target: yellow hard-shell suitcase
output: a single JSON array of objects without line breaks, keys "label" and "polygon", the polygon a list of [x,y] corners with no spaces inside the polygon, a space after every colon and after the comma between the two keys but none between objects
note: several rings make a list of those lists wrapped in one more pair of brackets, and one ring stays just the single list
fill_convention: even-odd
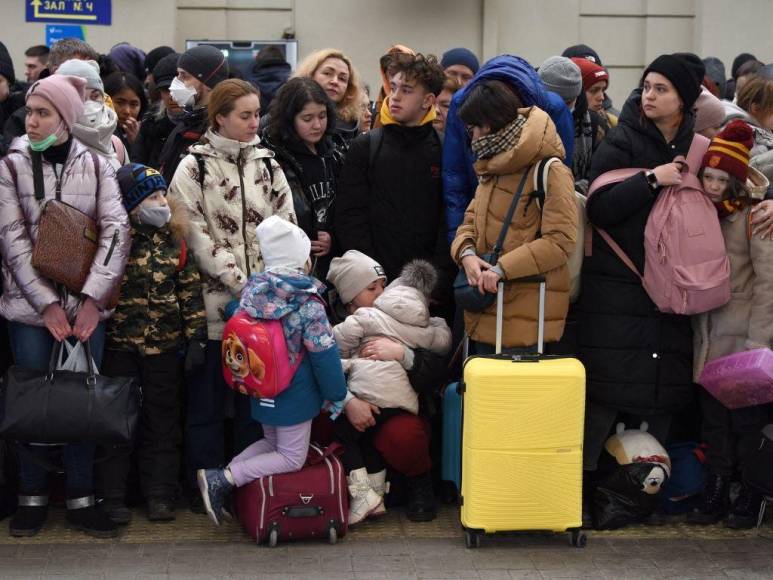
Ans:
[{"label": "yellow hard-shell suitcase", "polygon": [[[582,454],[585,390],[585,368],[576,358],[543,356],[545,283],[542,277],[531,279],[540,284],[538,352],[533,355],[510,355],[474,356],[466,360],[463,375],[461,521],[465,530],[467,547],[478,547],[483,534],[510,531],[539,531],[570,532],[572,545],[583,547],[588,539],[580,529],[582,525]],[[502,288],[500,284],[497,300],[497,353],[501,352]]]}]

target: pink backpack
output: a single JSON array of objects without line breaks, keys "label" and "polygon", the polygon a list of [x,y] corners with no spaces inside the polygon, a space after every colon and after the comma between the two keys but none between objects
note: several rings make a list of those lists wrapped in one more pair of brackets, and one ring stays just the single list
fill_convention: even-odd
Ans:
[{"label": "pink backpack", "polygon": [[[716,209],[703,191],[697,172],[710,142],[706,137],[695,134],[686,161],[680,157],[684,164],[681,184],[663,189],[658,196],[648,218],[645,230],[645,262],[644,275],[640,274],[631,260],[607,232],[594,226],[597,231],[628,268],[640,277],[645,290],[661,312],[688,315],[710,311],[730,301],[730,266]],[[589,197],[600,188],[622,181],[646,169],[633,169],[611,170],[596,179],[590,188]],[[589,234],[586,238],[586,256],[590,254]]]}]

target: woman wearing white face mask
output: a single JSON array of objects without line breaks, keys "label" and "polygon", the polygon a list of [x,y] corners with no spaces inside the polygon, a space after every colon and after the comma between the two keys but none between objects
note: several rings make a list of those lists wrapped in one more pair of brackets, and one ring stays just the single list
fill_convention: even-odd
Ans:
[{"label": "woman wearing white face mask", "polygon": [[[210,95],[208,110],[210,126],[203,138],[190,148],[190,153],[180,163],[169,187],[169,200],[182,202],[191,223],[185,239],[196,260],[202,276],[208,327],[205,369],[189,377],[187,429],[189,480],[194,488],[194,470],[224,464],[223,431],[224,400],[228,390],[224,382],[221,365],[221,343],[228,304],[238,299],[250,275],[263,271],[263,263],[256,233],[256,226],[273,214],[295,223],[292,193],[283,172],[270,151],[263,147],[257,134],[259,117],[259,94],[254,86],[242,80],[229,79],[220,83]],[[236,453],[253,442],[259,433],[250,417],[249,397],[235,394],[234,444]]]},{"label": "woman wearing white face mask", "polygon": [[208,116],[208,108],[211,92],[218,83],[226,79],[229,73],[228,63],[221,51],[210,45],[199,45],[188,50],[180,56],[177,65],[177,77],[172,80],[169,86],[169,93],[172,100],[185,109],[185,113],[169,136],[159,156],[158,162],[160,171],[168,183],[172,180],[179,162],[187,155],[189,147],[198,141],[207,128]]},{"label": "woman wearing white face mask", "polygon": [[129,157],[121,140],[114,134],[118,121],[117,115],[113,109],[105,104],[105,97],[104,86],[99,73],[99,66],[97,62],[92,60],[71,59],[66,61],[57,69],[56,74],[72,75],[82,78],[86,81],[86,98],[83,114],[79,116],[72,128],[72,134],[91,150],[101,156],[116,170],[121,166],[129,163]]}]

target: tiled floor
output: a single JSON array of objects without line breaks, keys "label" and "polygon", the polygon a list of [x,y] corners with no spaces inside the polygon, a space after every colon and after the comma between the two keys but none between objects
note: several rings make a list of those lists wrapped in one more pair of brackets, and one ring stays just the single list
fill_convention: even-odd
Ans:
[{"label": "tiled floor", "polygon": [[285,544],[273,549],[253,545],[234,523],[217,529],[204,517],[182,512],[177,522],[167,525],[150,525],[138,511],[133,524],[115,541],[97,541],[65,529],[61,512],[54,510],[46,529],[38,538],[20,540],[0,535],[0,575],[1,579],[55,577],[61,578],[148,579],[245,578],[386,579],[413,578],[536,579],[563,578],[624,579],[735,578],[745,580],[773,577],[773,529],[766,527],[761,538],[756,532],[731,532],[721,527],[695,528],[676,522],[660,528],[633,527],[613,532],[594,532],[585,550],[572,548],[564,535],[520,535],[485,538],[480,550],[466,550],[454,509],[445,508],[436,522],[413,525],[396,510],[378,521],[366,523],[334,546],[318,543]]}]

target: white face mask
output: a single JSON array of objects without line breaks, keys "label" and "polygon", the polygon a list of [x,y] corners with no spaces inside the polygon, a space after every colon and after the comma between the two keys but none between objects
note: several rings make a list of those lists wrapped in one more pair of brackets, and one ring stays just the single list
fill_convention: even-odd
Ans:
[{"label": "white face mask", "polygon": [[76,137],[87,145],[94,148],[107,155],[114,155],[112,137],[117,124],[117,117],[114,111],[102,103],[89,100],[84,104],[84,112],[79,118],[71,130]]},{"label": "white face mask", "polygon": [[171,97],[179,106],[184,107],[193,103],[197,94],[196,90],[188,87],[177,77],[175,77],[170,85],[169,89]]},{"label": "white face mask", "polygon": [[138,212],[138,220],[140,224],[148,225],[159,228],[167,224],[171,218],[171,209],[167,206],[151,206],[141,205]]}]

